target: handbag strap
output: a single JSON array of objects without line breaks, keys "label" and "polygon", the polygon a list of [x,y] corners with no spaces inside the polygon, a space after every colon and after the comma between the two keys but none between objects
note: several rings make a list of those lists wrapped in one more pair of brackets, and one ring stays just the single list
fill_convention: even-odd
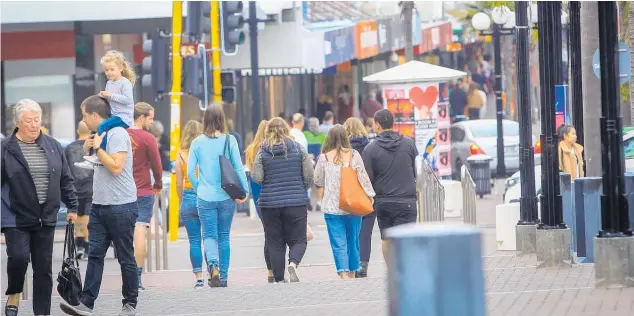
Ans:
[{"label": "handbag strap", "polygon": [[231,152],[231,148],[229,144],[229,138],[230,134],[226,133],[228,134],[225,134],[225,142],[223,151],[223,155],[227,156],[226,155],[227,151],[229,151],[229,156],[226,158],[230,159]]},{"label": "handbag strap", "polygon": [[76,254],[76,247],[74,237],[74,226],[70,221],[66,226],[65,240],[63,253],[65,254],[63,255],[68,255],[68,258],[75,262],[75,264],[77,267],[79,266]]}]

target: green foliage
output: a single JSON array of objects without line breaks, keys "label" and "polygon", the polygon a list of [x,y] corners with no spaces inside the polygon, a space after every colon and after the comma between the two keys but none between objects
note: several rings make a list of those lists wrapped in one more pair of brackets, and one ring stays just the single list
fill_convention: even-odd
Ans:
[{"label": "green foliage", "polygon": [[625,104],[629,105],[630,103],[630,87],[629,83],[625,83],[625,84],[620,85],[620,94],[621,104]]}]

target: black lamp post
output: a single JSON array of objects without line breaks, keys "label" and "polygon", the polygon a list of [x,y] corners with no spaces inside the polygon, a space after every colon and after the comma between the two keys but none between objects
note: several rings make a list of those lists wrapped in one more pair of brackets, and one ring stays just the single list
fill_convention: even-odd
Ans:
[{"label": "black lamp post", "polygon": [[541,1],[537,3],[539,39],[539,55],[541,98],[541,133],[540,137],[542,148],[542,180],[541,211],[541,222],[538,228],[542,229],[565,228],[562,211],[562,198],[560,192],[560,179],[558,163],[558,140],[555,128],[555,85],[560,85],[562,81],[562,51],[561,2],[551,2]]},{"label": "black lamp post", "polygon": [[534,157],[534,149],[532,143],[532,109],[530,95],[529,44],[529,38],[531,29],[529,25],[528,10],[528,2],[524,1],[516,1],[515,5],[516,11],[516,20],[517,74],[517,84],[518,96],[517,101],[519,118],[520,132],[520,177],[521,181],[520,214],[520,219],[517,225],[536,225],[538,220],[537,203],[535,184]]},{"label": "black lamp post", "polygon": [[506,176],[506,171],[504,155],[504,134],[503,127],[504,111],[502,101],[502,79],[501,56],[501,36],[506,35],[513,35],[512,28],[504,28],[503,25],[507,23],[507,19],[512,15],[510,11],[507,7],[496,7],[492,13],[494,16],[494,22],[492,26],[492,32],[487,31],[491,25],[491,19],[484,13],[478,13],[473,16],[472,21],[473,26],[485,36],[492,35],[494,44],[494,71],[495,85],[496,107],[497,139],[497,161],[496,174],[497,178]]},{"label": "black lamp post", "polygon": [[577,141],[580,145],[584,145],[583,105],[582,86],[582,69],[581,46],[581,28],[580,17],[581,1],[570,1],[569,4],[569,54],[569,60],[571,72],[571,77],[569,81],[571,82],[571,98],[572,122],[577,132]]},{"label": "black lamp post", "polygon": [[600,120],[603,179],[603,193],[601,197],[602,213],[602,228],[597,237],[620,237],[632,235],[629,225],[628,202],[625,196],[624,181],[624,158],[621,131],[622,125],[619,109],[618,61],[617,55],[618,35],[618,20],[616,2],[599,2],[598,6],[601,84],[601,110],[602,116]]}]

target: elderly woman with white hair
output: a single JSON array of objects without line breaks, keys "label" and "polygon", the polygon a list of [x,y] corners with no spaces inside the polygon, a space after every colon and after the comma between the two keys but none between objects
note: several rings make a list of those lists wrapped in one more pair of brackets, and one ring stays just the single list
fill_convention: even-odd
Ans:
[{"label": "elderly woman with white hair", "polygon": [[5,309],[5,315],[12,316],[18,315],[19,295],[23,289],[29,258],[32,262],[33,278],[33,315],[51,315],[51,296],[53,284],[52,273],[52,259],[55,228],[61,200],[69,209],[67,219],[72,221],[76,216],[77,200],[70,170],[61,145],[53,138],[41,132],[41,124],[42,110],[39,104],[29,99],[24,99],[17,102],[13,109],[14,122],[16,127],[12,134],[2,140],[1,155],[2,206],[1,211],[1,229],[6,239],[8,288],[5,293],[8,299]]}]

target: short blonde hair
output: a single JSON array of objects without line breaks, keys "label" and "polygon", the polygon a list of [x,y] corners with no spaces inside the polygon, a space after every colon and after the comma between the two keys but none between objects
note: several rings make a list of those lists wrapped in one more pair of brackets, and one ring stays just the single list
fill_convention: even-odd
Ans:
[{"label": "short blonde hair", "polygon": [[354,137],[367,137],[368,135],[367,131],[362,122],[359,118],[354,117],[350,117],[345,121],[344,126],[346,133],[349,138]]},{"label": "short blonde hair", "polygon": [[130,63],[126,60],[124,55],[120,52],[116,50],[110,50],[101,58],[100,62],[102,66],[107,62],[113,62],[123,69],[121,74],[128,79],[134,87],[136,80],[136,75],[134,70]]}]

